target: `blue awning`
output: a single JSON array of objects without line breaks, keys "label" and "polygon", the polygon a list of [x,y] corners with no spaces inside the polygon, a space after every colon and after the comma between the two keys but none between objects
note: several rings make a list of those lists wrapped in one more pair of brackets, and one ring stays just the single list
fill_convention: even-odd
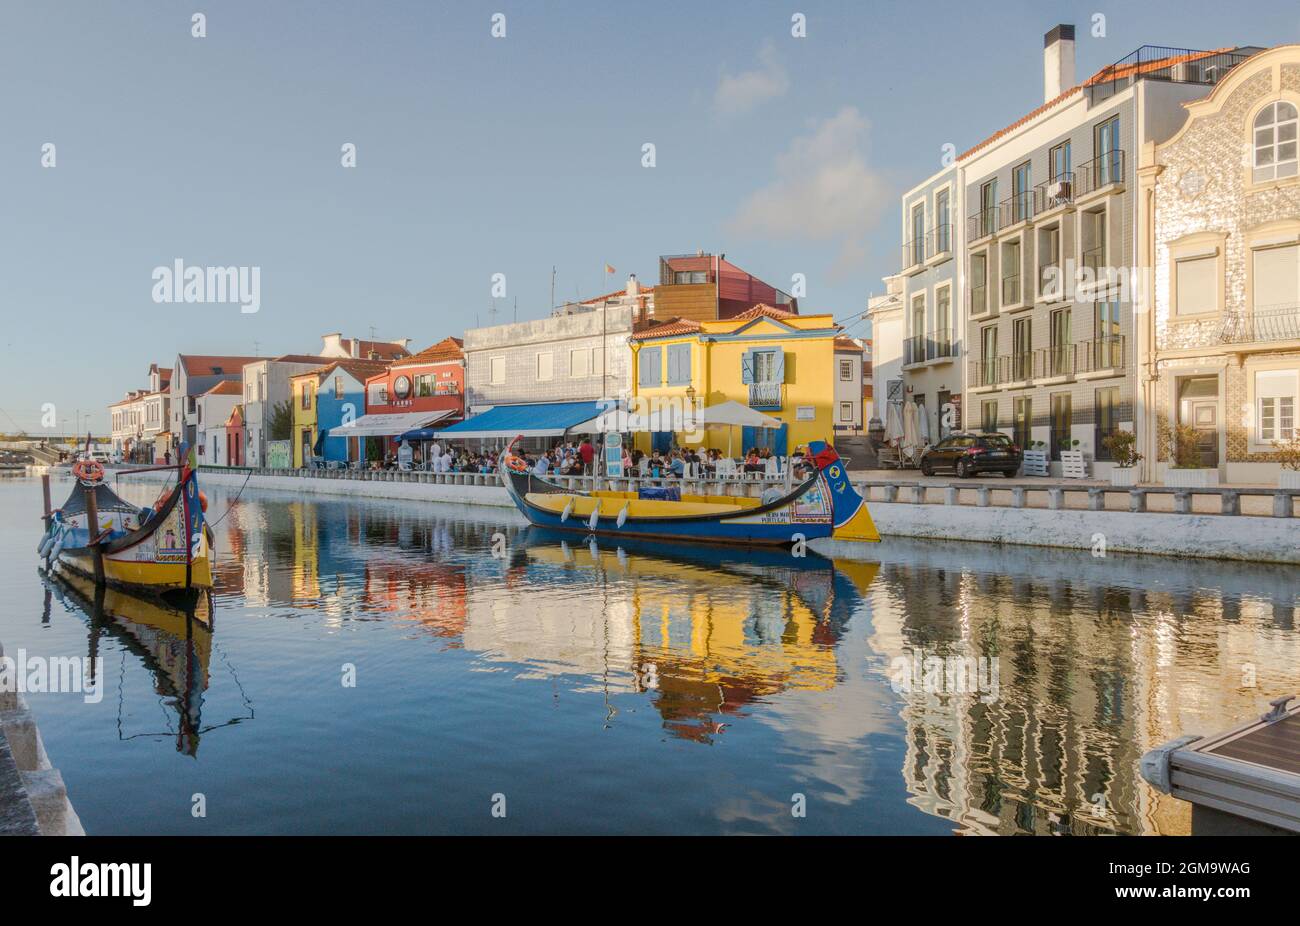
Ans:
[{"label": "blue awning", "polygon": [[[474,439],[561,436],[575,426],[591,420],[609,408],[609,404],[595,401],[494,406],[485,412],[445,428],[423,429],[432,431],[432,436],[454,439]],[[429,439],[425,438],[410,438],[408,434],[403,434],[404,439]]]}]

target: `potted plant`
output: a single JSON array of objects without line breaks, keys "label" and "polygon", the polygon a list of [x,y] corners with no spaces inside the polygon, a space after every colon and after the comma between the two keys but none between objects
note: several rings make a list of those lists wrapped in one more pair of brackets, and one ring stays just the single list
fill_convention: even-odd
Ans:
[{"label": "potted plant", "polygon": [[1199,445],[1199,431],[1190,425],[1178,425],[1168,430],[1166,439],[1169,458],[1171,462],[1164,475],[1164,485],[1174,487],[1188,487],[1193,488],[1214,486],[1218,484],[1218,468],[1202,467]]},{"label": "potted plant", "polygon": [[1133,432],[1121,430],[1113,433],[1104,438],[1102,442],[1115,464],[1110,473],[1111,483],[1115,486],[1133,486],[1137,484],[1136,471],[1136,464],[1145,457],[1136,450],[1137,435]]},{"label": "potted plant", "polygon": [[1287,441],[1273,441],[1272,445],[1275,449],[1280,465],[1278,480],[1279,488],[1294,489],[1300,489],[1300,432]]},{"label": "potted plant", "polygon": [[1045,476],[1049,475],[1048,462],[1048,456],[1045,443],[1041,441],[1031,441],[1023,452],[1023,474],[1027,476]]}]

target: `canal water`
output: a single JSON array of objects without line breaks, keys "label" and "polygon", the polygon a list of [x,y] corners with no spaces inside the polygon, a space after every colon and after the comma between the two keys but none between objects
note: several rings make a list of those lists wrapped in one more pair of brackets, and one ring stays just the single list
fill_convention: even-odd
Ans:
[{"label": "canal water", "polygon": [[[873,563],[675,545],[594,545],[532,530],[511,510],[357,499],[305,499],[279,493],[208,489],[219,557],[213,605],[192,617],[113,596],[97,602],[38,573],[39,482],[0,480],[0,640],[11,657],[98,656],[102,701],[71,693],[29,693],[48,752],[90,834],[529,833],[731,833],[946,834],[1187,833],[1188,807],[1152,791],[1137,774],[1144,750],[1186,732],[1210,733],[1257,714],[1271,697],[1300,691],[1299,581],[1288,568],[892,540],[871,548]],[[141,484],[121,493],[143,504],[159,491]],[[55,482],[56,505],[71,485]]]}]

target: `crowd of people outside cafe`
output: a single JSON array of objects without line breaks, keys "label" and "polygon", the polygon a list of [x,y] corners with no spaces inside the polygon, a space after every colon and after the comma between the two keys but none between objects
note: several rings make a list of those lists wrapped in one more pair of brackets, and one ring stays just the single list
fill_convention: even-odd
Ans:
[{"label": "crowd of people outside cafe", "polygon": [[[674,447],[665,451],[653,450],[648,453],[626,446],[621,448],[622,473],[627,477],[660,479],[677,478],[714,478],[743,474],[773,474],[783,469],[768,448],[750,448],[740,460],[732,460],[716,448]],[[476,450],[438,440],[417,446],[404,442],[382,460],[373,462],[373,468],[429,471],[437,473],[494,473],[498,467],[499,451],[487,449]],[[531,472],[539,476],[588,476],[596,474],[598,451],[590,439],[585,437],[579,440],[557,441],[550,449],[521,453]],[[797,450],[791,462],[800,470],[802,455]]]}]

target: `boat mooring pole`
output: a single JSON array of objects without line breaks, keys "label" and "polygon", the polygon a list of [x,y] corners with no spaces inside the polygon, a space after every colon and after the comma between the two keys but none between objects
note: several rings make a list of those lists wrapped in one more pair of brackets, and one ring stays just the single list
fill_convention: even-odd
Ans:
[{"label": "boat mooring pole", "polygon": [[44,473],[41,477],[43,496],[43,518],[47,533],[51,527],[52,512],[51,491],[50,478],[49,473]]},{"label": "boat mooring pole", "polygon": [[83,486],[89,538],[88,544],[92,553],[94,565],[94,578],[97,586],[102,586],[105,582],[102,553],[96,540],[99,533],[97,503],[94,485]]}]

